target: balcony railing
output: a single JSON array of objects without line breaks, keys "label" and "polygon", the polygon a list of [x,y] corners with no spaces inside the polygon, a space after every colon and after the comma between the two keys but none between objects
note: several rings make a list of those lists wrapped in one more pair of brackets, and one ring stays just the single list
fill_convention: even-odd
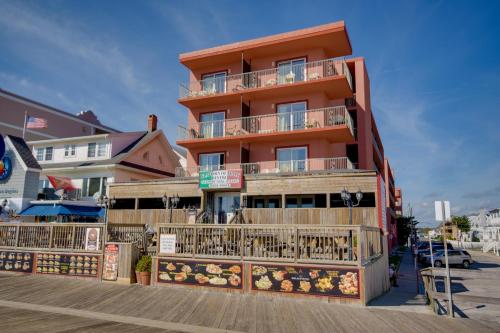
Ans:
[{"label": "balcony railing", "polygon": [[178,136],[180,140],[199,139],[205,139],[223,137],[228,137],[285,132],[318,128],[325,128],[342,125],[346,125],[354,137],[353,120],[345,106],[331,107],[283,113],[278,113],[247,117],[227,119],[214,121],[200,122],[193,128],[187,129],[182,126],[178,126]]},{"label": "balcony railing", "polygon": [[354,169],[353,163],[346,157],[337,157],[333,158],[320,158],[301,160],[273,161],[263,161],[251,163],[232,163],[220,165],[185,167],[180,167],[176,168],[175,175],[177,177],[198,177],[200,170],[221,170],[242,169],[244,174],[266,174],[289,173],[304,173],[312,171],[341,170],[345,170]]},{"label": "balcony railing", "polygon": [[323,60],[269,69],[245,73],[217,77],[201,80],[192,81],[186,84],[180,84],[180,98],[190,98],[203,97],[243,91],[247,89],[265,88],[269,87],[285,85],[300,82],[312,81],[328,77],[344,75],[352,90],[352,76],[344,59],[326,59]]},{"label": "balcony railing", "polygon": [[[175,254],[168,254],[168,256],[201,259],[229,259],[290,262],[301,263],[327,263],[357,265],[361,266],[379,257],[382,253],[382,244],[379,229],[375,227],[336,225],[323,226],[299,225],[199,225],[165,224],[159,226],[159,234],[175,234]],[[160,252],[158,244],[158,255],[167,255]],[[348,256],[352,249],[352,257]]]}]

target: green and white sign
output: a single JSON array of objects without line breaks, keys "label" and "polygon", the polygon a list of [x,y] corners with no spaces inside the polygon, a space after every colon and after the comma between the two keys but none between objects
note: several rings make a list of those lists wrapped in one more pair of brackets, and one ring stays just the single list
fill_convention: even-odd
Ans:
[{"label": "green and white sign", "polygon": [[243,173],[241,169],[235,170],[206,170],[200,171],[200,176],[199,183],[200,189],[239,189],[242,187],[243,179]]}]

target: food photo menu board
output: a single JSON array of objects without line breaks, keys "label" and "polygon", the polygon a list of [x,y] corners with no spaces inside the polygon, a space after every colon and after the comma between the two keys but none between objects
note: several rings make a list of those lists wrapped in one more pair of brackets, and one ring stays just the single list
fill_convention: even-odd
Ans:
[{"label": "food photo menu board", "polygon": [[332,268],[324,268],[293,266],[269,265],[252,265],[252,290],[269,291],[289,293],[295,293],[336,297],[359,298],[359,271],[356,269]]},{"label": "food photo menu board", "polygon": [[0,251],[0,271],[20,272],[29,273],[33,273],[33,263],[34,253],[28,252]]},{"label": "food photo menu board", "polygon": [[223,263],[205,262],[183,261],[178,261],[158,258],[158,282],[167,283],[185,284],[190,285],[200,285],[214,287],[237,289],[242,289],[242,265],[239,263]]},{"label": "food photo menu board", "polygon": [[96,278],[98,275],[98,256],[87,255],[81,254],[82,255],[72,254],[60,254],[38,253],[37,256],[36,274],[50,274],[57,275],[76,276],[91,277]]}]

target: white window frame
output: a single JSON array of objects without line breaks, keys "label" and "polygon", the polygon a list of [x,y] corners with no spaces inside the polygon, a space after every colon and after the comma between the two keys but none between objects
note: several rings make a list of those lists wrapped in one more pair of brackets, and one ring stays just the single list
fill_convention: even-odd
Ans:
[{"label": "white window frame", "polygon": [[290,73],[286,73],[284,78],[284,82],[281,81],[280,75],[279,71],[280,65],[287,64],[289,64],[293,69],[293,62],[300,61],[298,60],[302,60],[304,61],[304,65],[303,80],[299,81],[297,81],[294,76],[292,83],[299,82],[303,82],[307,80],[307,58],[305,57],[299,57],[301,58],[296,58],[277,62],[276,66],[278,77],[278,82],[282,84],[283,83],[287,83],[286,76]]},{"label": "white window frame", "polygon": [[[48,147],[45,147],[44,158],[45,161],[52,161],[54,158],[54,150],[52,146]],[[50,151],[50,158],[48,158],[48,151]]]},{"label": "white window frame", "polygon": [[202,91],[210,92],[212,91],[205,89],[208,88],[204,86],[204,81],[207,80],[213,79],[215,83],[218,77],[216,76],[223,74],[224,80],[224,84],[223,91],[217,91],[216,86],[217,88],[217,84],[216,82],[215,84],[214,89],[215,89],[214,93],[225,93],[227,90],[227,79],[228,75],[227,71],[222,71],[214,73],[204,74],[203,74],[201,78],[202,80],[201,86]]},{"label": "white window frame", "polygon": [[105,142],[100,142],[96,144],[96,156],[99,157],[105,157],[107,153],[107,146]]},{"label": "white window frame", "polygon": [[67,144],[65,145],[64,146],[64,157],[67,158],[75,157],[76,155],[76,144]]},{"label": "white window frame", "polygon": [[[306,146],[295,146],[297,147],[292,147],[276,148],[276,158],[277,168],[281,170],[280,165],[281,167],[280,162],[281,162],[278,157],[279,153],[279,151],[291,150],[304,149],[305,151],[304,167],[304,171],[308,171],[308,165],[307,160],[308,162],[308,147]],[[292,172],[296,172],[299,170],[294,170],[297,168],[293,165],[295,164],[290,164],[292,169],[288,171]],[[290,162],[293,161],[303,161],[301,160],[289,160]]]}]

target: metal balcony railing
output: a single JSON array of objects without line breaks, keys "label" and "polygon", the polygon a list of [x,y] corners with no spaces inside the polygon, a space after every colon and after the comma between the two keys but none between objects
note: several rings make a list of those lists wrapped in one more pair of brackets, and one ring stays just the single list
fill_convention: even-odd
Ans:
[{"label": "metal balcony railing", "polygon": [[326,59],[324,60],[316,61],[250,72],[238,74],[214,77],[202,80],[195,80],[185,84],[180,84],[180,98],[191,98],[211,96],[237,92],[249,89],[264,88],[317,80],[323,78],[344,75],[352,90],[352,76],[344,59]]},{"label": "metal balcony railing", "polygon": [[178,126],[178,138],[181,140],[198,139],[205,139],[223,137],[241,136],[259,134],[264,134],[321,128],[325,128],[342,125],[346,125],[354,137],[353,120],[345,106],[329,107],[302,111],[298,111],[283,113],[278,113],[247,117],[237,118],[232,118],[214,121],[200,122],[191,128],[187,129],[182,126]]},{"label": "metal balcony railing", "polygon": [[175,175],[177,177],[198,177],[201,170],[223,170],[242,169],[244,174],[268,174],[291,173],[304,173],[312,171],[341,170],[350,170],[354,169],[353,163],[346,157],[335,157],[333,158],[318,158],[302,160],[272,161],[263,161],[251,163],[232,163],[220,165],[185,167],[180,167],[176,168]]}]

